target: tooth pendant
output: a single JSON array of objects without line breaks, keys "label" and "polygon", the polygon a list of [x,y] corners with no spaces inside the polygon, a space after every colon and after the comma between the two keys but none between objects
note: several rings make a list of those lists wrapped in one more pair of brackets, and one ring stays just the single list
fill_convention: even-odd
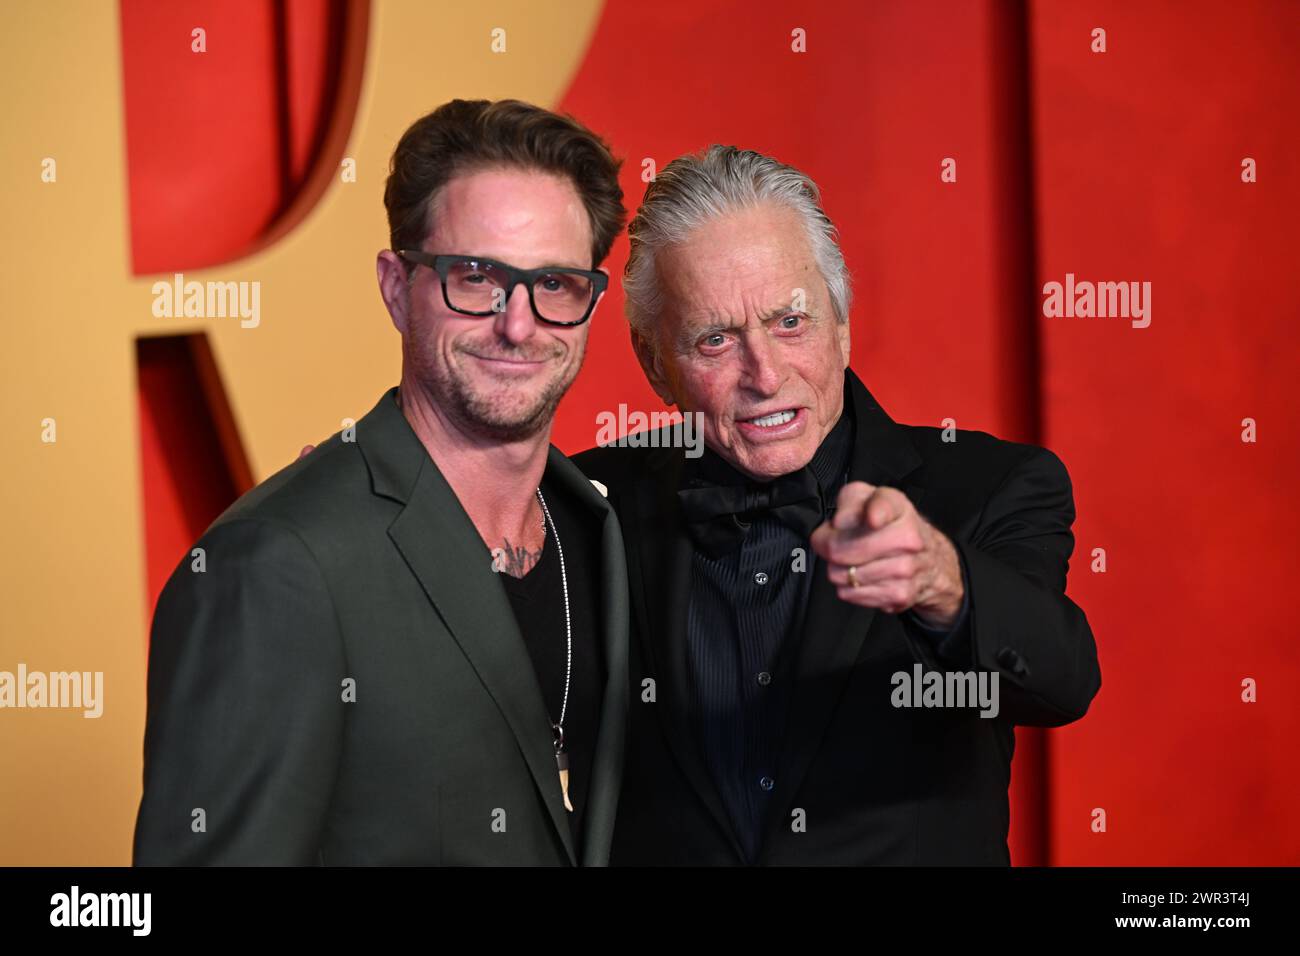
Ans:
[{"label": "tooth pendant", "polygon": [[556,759],[565,809],[569,812],[573,812],[574,809],[570,801],[569,794],[569,762],[567,752],[556,753]]}]

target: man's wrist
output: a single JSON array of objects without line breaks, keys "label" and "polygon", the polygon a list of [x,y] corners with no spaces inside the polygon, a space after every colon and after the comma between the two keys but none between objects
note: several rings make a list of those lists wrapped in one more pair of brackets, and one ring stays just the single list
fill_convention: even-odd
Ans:
[{"label": "man's wrist", "polygon": [[936,530],[941,542],[941,547],[945,553],[944,568],[939,586],[930,600],[913,606],[909,612],[923,629],[937,633],[949,633],[955,630],[961,622],[968,603],[964,569],[956,548],[946,536]]},{"label": "man's wrist", "polygon": [[924,616],[916,608],[910,609],[905,613],[910,616],[918,627],[936,636],[945,636],[953,633],[962,627],[968,615],[968,602],[964,598],[957,611],[947,623]]}]

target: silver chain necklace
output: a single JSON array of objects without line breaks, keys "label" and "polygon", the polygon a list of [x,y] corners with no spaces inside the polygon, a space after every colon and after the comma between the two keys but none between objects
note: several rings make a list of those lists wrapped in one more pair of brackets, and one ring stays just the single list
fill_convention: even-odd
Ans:
[{"label": "silver chain necklace", "polygon": [[566,715],[571,682],[572,650],[571,616],[567,584],[567,575],[561,542],[540,487],[537,488],[537,496],[543,512],[542,530],[545,538],[548,523],[555,543],[560,565],[566,625],[566,671],[565,686],[560,716],[558,722],[552,725],[554,736],[555,756],[560,779],[564,804],[567,811],[574,811],[568,795],[569,772],[569,756],[565,747],[563,727]]}]

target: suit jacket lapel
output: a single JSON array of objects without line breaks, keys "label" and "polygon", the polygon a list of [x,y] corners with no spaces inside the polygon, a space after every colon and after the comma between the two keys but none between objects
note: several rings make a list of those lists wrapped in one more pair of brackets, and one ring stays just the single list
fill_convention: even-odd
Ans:
[{"label": "suit jacket lapel", "polygon": [[[776,829],[790,824],[783,812],[794,800],[876,615],[877,611],[840,600],[826,576],[826,564],[819,559],[811,567],[814,577],[797,654],[793,693],[780,759],[773,810],[766,821],[764,847]],[[846,413],[851,405],[855,420],[855,434],[848,480],[900,488],[917,507],[925,491],[913,481],[907,480],[923,460],[900,427],[891,420],[852,371],[846,370]]]},{"label": "suit jacket lapel", "polygon": [[473,523],[398,408],[390,391],[371,414],[358,423],[357,437],[371,470],[374,492],[406,503],[389,530],[389,535],[516,736],[527,765],[572,864],[577,862],[558,778],[548,715],[510,604]]},{"label": "suit jacket lapel", "polygon": [[687,780],[727,835],[738,857],[743,857],[743,851],[702,754],[698,733],[690,718],[694,708],[692,683],[687,660],[687,616],[693,547],[684,527],[676,494],[683,464],[682,449],[663,449],[653,455],[646,480],[636,483],[630,507],[623,510],[628,538],[636,544],[630,553],[629,573],[643,657],[656,679],[656,712],[670,748]]},{"label": "suit jacket lapel", "polygon": [[591,511],[593,520],[602,523],[600,560],[602,622],[607,676],[584,823],[583,866],[607,866],[621,785],[628,700],[628,636],[630,616],[624,543],[619,524],[611,507],[576,466],[552,446],[548,463],[548,475]]}]

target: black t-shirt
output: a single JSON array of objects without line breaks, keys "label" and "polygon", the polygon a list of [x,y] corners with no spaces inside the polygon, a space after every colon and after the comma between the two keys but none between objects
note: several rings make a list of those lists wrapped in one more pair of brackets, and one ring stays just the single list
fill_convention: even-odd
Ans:
[{"label": "black t-shirt", "polygon": [[600,526],[586,506],[571,499],[544,475],[541,488],[559,537],[559,550],[548,525],[540,561],[521,579],[502,573],[501,578],[531,658],[551,723],[558,721],[564,696],[567,660],[565,609],[561,572],[560,549],[567,578],[572,640],[572,668],[568,704],[564,724],[565,747],[569,755],[569,799],[575,810],[568,814],[575,846],[581,854],[581,838],[606,677],[599,578]]}]

